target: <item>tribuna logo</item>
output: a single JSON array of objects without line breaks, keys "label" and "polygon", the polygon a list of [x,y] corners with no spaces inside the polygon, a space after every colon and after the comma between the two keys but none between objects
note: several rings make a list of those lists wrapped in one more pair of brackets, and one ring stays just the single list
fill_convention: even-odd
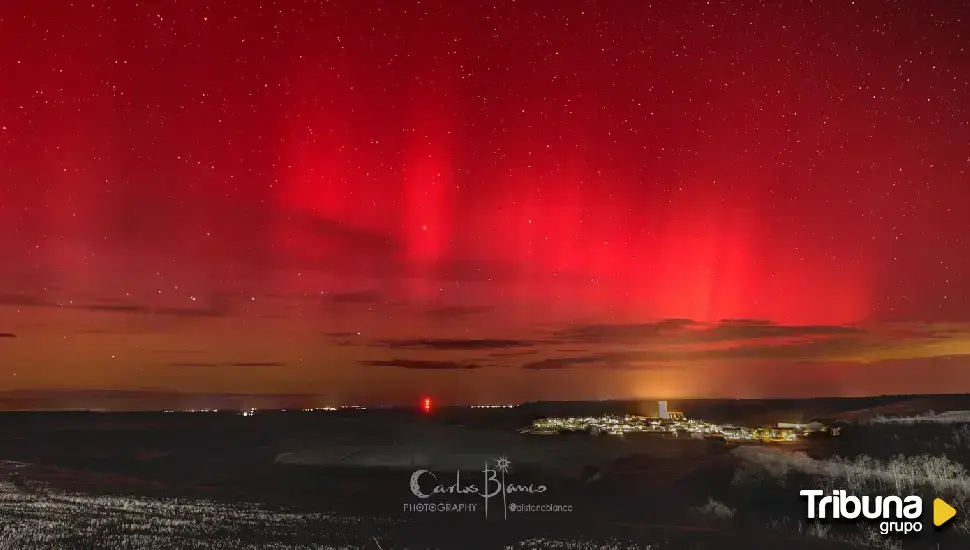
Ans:
[{"label": "tribuna logo", "polygon": [[808,519],[857,519],[861,517],[872,520],[880,520],[880,532],[885,535],[891,532],[905,534],[922,531],[922,523],[914,520],[921,518],[923,510],[922,498],[918,496],[859,496],[847,495],[845,490],[835,490],[828,496],[821,490],[802,490],[799,495],[808,497]]}]

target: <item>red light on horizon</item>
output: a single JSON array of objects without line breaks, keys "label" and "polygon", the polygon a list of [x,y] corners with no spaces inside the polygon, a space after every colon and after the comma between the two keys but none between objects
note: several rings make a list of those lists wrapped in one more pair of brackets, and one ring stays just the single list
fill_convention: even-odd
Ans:
[{"label": "red light on horizon", "polygon": [[422,411],[426,413],[430,413],[432,408],[432,401],[430,397],[426,397],[422,399],[421,407]]}]

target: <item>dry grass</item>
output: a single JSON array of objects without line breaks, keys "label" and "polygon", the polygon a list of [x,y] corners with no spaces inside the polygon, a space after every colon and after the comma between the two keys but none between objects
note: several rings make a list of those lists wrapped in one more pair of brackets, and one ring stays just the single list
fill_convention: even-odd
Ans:
[{"label": "dry grass", "polygon": [[697,512],[720,519],[729,519],[734,517],[736,513],[735,509],[731,508],[725,504],[712,498],[709,498],[707,503],[696,508]]},{"label": "dry grass", "polygon": [[922,455],[912,456],[897,455],[885,463],[864,454],[852,460],[836,456],[827,460],[814,459],[802,452],[788,452],[774,448],[762,447],[740,447],[733,452],[747,462],[758,465],[766,472],[776,477],[785,478],[791,470],[841,481],[846,490],[878,489],[889,490],[899,494],[925,487],[933,488],[937,493],[963,497],[970,495],[970,481],[964,466],[943,456]]},{"label": "dry grass", "polygon": [[626,543],[614,541],[602,542],[586,541],[564,540],[549,538],[537,538],[520,541],[514,545],[505,546],[505,550],[660,550],[660,546],[654,545],[643,546],[632,543]]},{"label": "dry grass", "polygon": [[788,518],[777,519],[772,517],[767,524],[770,530],[786,532],[796,532],[806,536],[847,543],[858,547],[891,550],[902,550],[903,546],[899,540],[881,535],[872,525],[859,525],[856,533],[849,535],[844,535],[833,532],[831,525],[814,522],[807,524],[803,521],[793,521]]},{"label": "dry grass", "polygon": [[970,423],[970,411],[950,411],[937,414],[932,411],[926,412],[928,413],[909,416],[890,416],[878,415],[867,419],[862,422],[865,424],[897,424],[910,425],[924,423],[953,424],[965,424]]},{"label": "dry grass", "polygon": [[[734,483],[739,485],[759,476],[768,476],[783,484],[792,471],[813,476],[822,490],[844,489],[855,493],[878,492],[897,494],[918,494],[920,489],[932,489],[934,496],[943,496],[958,509],[966,509],[970,501],[970,480],[964,466],[943,456],[922,455],[908,456],[898,455],[885,462],[863,455],[850,460],[836,456],[826,460],[814,459],[801,452],[791,452],[765,447],[742,447],[735,450],[735,454],[744,460],[745,467],[736,471]],[[898,541],[884,536],[869,525],[862,525],[860,533],[849,542],[863,546],[882,548],[900,548]],[[970,535],[970,518],[959,514],[952,524],[953,529],[965,536]],[[804,529],[802,522],[798,522],[800,532]],[[807,534],[818,536],[817,532]]]}]

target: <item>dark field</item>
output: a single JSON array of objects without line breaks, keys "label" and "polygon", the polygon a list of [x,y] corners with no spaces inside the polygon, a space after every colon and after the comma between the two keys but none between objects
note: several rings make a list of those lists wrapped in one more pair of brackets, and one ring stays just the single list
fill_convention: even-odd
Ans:
[{"label": "dark field", "polygon": [[[557,436],[546,463],[517,468],[517,444],[525,437],[514,432],[538,416],[622,412],[653,414],[648,404],[595,404],[538,404],[509,409],[443,410],[428,416],[405,410],[260,412],[249,418],[233,413],[2,413],[0,422],[0,513],[4,518],[0,548],[443,548],[787,548],[791,549],[883,547],[966,548],[968,540],[955,525],[904,539],[860,537],[858,525],[839,525],[830,532],[812,532],[798,489],[819,487],[825,475],[800,472],[796,463],[781,474],[760,455],[716,442],[686,438]],[[906,415],[970,407],[965,397],[854,400],[687,402],[672,404],[692,417],[748,424],[849,417],[841,436],[804,441],[799,460],[866,455],[886,462],[895,455],[945,455],[962,464],[970,464],[959,423],[913,424],[859,423],[875,410]],[[436,495],[438,502],[477,504],[475,512],[407,512],[404,504],[419,502],[408,487],[413,467],[352,469],[276,463],[279,454],[338,445],[421,450],[427,444],[437,453],[465,453],[468,441],[484,441],[484,448],[511,460],[507,483],[547,485],[543,495],[510,495],[508,502],[569,505],[571,512],[504,513],[500,495],[490,500],[488,518],[478,495]],[[563,475],[562,463],[587,460],[609,445],[623,447],[591,482],[591,467],[580,476]],[[462,485],[481,483],[482,471],[462,472]],[[456,471],[437,471],[443,486],[454,483]],[[426,440],[411,441],[416,428]],[[499,442],[502,448],[489,449],[490,441]]]}]

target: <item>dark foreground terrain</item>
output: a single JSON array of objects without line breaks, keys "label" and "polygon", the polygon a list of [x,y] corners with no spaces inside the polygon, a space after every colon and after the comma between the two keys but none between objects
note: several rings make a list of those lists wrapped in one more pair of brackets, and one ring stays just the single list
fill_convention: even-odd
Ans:
[{"label": "dark foreground terrain", "polygon": [[[875,402],[844,400],[834,403],[764,402],[700,402],[679,404],[689,415],[739,423],[802,420],[823,416],[846,419],[841,437],[807,441],[799,447],[738,447],[687,438],[633,437],[619,443],[610,436],[555,436],[555,446],[525,459],[524,437],[514,430],[550,409],[563,415],[564,403],[511,410],[444,411],[430,416],[408,411],[264,412],[249,416],[227,413],[6,413],[0,416],[0,548],[442,548],[752,549],[895,548],[967,548],[964,524],[905,538],[878,535],[869,524],[825,526],[807,523],[798,489],[834,486],[886,492],[885,480],[860,474],[886,468],[895,455],[913,456],[917,466],[906,475],[914,491],[946,489],[954,503],[965,495],[952,479],[924,481],[918,467],[924,456],[943,456],[957,464],[969,464],[970,438],[960,422],[873,422],[875,406],[902,416],[955,408],[954,402]],[[423,501],[411,493],[410,478],[428,456],[468,453],[483,456],[494,442],[494,458],[507,457],[506,485],[545,485],[543,494],[512,493],[487,500],[470,493],[437,494]],[[279,457],[310,450],[321,452],[355,445],[383,457],[394,449],[391,467],[370,468],[288,464]],[[436,469],[439,484],[484,487],[484,472]],[[405,506],[424,502],[465,506],[463,511],[420,512]],[[508,504],[567,507],[566,511],[507,512]],[[430,494],[435,481],[425,474],[418,488]],[[622,452],[599,450],[620,444]]]}]

